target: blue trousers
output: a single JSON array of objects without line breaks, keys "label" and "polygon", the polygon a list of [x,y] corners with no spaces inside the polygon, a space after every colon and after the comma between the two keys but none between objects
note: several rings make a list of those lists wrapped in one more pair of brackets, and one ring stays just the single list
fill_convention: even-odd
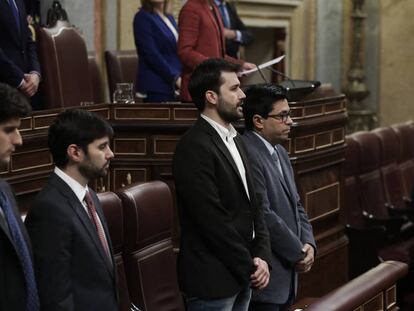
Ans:
[{"label": "blue trousers", "polygon": [[196,297],[187,297],[186,301],[187,303],[187,311],[247,311],[249,304],[251,296],[251,290],[249,285],[234,296],[224,298],[216,299],[203,299]]}]

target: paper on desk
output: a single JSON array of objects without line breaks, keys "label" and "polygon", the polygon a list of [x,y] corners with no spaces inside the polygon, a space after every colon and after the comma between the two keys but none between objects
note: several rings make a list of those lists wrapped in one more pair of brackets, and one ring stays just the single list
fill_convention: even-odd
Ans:
[{"label": "paper on desk", "polygon": [[279,63],[283,58],[284,60],[285,55],[283,55],[281,56],[276,58],[262,64],[261,64],[257,67],[253,69],[243,71],[238,74],[243,75],[247,75],[254,72],[258,71],[258,67],[259,69],[263,69],[265,68],[273,65]]}]

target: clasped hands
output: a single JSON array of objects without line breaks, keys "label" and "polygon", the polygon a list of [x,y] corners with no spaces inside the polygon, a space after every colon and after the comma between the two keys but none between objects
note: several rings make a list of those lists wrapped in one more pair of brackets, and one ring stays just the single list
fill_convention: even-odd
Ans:
[{"label": "clasped hands", "polygon": [[257,257],[256,257],[252,259],[256,268],[255,272],[250,276],[251,281],[251,285],[253,289],[260,290],[264,288],[268,285],[270,275],[268,265],[265,261]]},{"label": "clasped hands", "polygon": [[296,263],[295,268],[296,271],[301,273],[310,271],[311,268],[314,262],[314,248],[309,244],[305,244],[302,249],[302,253],[304,254],[304,258],[300,261]]},{"label": "clasped hands", "polygon": [[24,78],[22,83],[20,87],[19,88],[26,96],[31,97],[37,92],[40,79],[39,75],[35,73],[27,73],[29,74],[24,74]]}]

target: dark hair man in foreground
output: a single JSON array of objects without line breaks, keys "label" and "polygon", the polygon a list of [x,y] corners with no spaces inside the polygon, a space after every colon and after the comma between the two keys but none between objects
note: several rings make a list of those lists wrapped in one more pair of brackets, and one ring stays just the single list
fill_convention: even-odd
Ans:
[{"label": "dark hair man in foreground", "polygon": [[95,311],[118,310],[118,298],[116,286],[116,274],[111,243],[103,212],[95,192],[88,187],[88,183],[96,178],[106,176],[110,161],[114,157],[109,145],[113,132],[109,124],[96,114],[82,110],[77,109],[61,112],[49,129],[48,144],[56,166],[44,187],[37,196],[29,212],[25,222],[33,245],[35,261],[35,268],[38,281],[40,299],[43,311],[70,310]]},{"label": "dark hair man in foreground", "polygon": [[186,298],[188,310],[215,310],[219,311],[247,310],[251,294],[251,288],[262,289],[266,287],[269,279],[268,263],[270,256],[270,247],[261,207],[256,200],[249,164],[246,159],[245,146],[231,123],[242,118],[242,103],[245,96],[242,90],[237,76],[238,66],[221,59],[210,59],[200,64],[190,78],[189,89],[193,100],[201,114],[197,122],[183,137],[177,146],[173,162],[173,166],[181,228],[181,241],[178,262],[178,277],[180,286]]}]

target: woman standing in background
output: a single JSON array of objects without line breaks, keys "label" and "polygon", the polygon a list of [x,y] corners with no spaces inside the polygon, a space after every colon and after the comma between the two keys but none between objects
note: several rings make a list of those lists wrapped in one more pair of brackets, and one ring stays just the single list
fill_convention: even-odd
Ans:
[{"label": "woman standing in background", "polygon": [[140,10],[135,15],[133,23],[134,35],[135,43],[139,60],[136,84],[136,91],[147,95],[145,102],[154,102],[175,101],[175,91],[180,88],[181,80],[180,76],[181,72],[181,65],[177,55],[177,49],[178,31],[176,22],[171,14],[166,13],[167,2],[164,0],[141,0],[142,6]]}]

